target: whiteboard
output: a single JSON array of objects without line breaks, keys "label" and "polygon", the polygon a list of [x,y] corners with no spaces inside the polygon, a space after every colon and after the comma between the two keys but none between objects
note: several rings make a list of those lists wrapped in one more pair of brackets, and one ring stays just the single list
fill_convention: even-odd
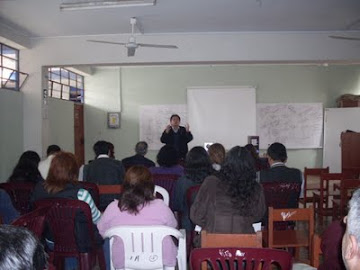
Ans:
[{"label": "whiteboard", "polygon": [[164,144],[160,142],[160,138],[162,133],[166,127],[170,122],[170,116],[173,114],[178,114],[181,119],[181,125],[185,125],[187,122],[187,106],[184,104],[172,104],[168,105],[146,105],[140,106],[139,125],[140,123],[140,140],[148,142],[149,150],[159,150]]},{"label": "whiteboard", "polygon": [[288,149],[313,148],[318,148],[322,147],[323,117],[323,112],[322,103],[290,103],[286,104],[276,103],[261,103],[257,105],[257,133],[259,137],[261,149],[266,149],[271,144],[275,142],[283,143]]},{"label": "whiteboard", "polygon": [[331,173],[341,173],[341,149],[340,144],[341,140],[340,136],[342,131],[351,130],[356,132],[360,132],[360,108],[325,108],[324,133],[324,140],[323,163],[323,167],[329,167]]},{"label": "whiteboard", "polygon": [[237,86],[235,87],[192,87],[187,89],[187,94],[188,116],[191,131],[194,137],[193,141],[189,143],[190,147],[201,145],[202,147],[206,143],[217,142],[222,143],[227,150],[234,146],[247,144],[247,139],[249,135],[255,135],[256,129],[256,109],[255,88],[250,86]]}]

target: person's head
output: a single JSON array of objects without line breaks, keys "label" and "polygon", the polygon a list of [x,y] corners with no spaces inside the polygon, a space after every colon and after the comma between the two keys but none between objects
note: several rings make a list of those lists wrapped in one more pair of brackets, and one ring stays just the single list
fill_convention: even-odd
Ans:
[{"label": "person's head", "polygon": [[54,154],[62,150],[61,149],[58,145],[53,144],[55,145],[49,145],[47,149],[47,156],[53,155]]},{"label": "person's head", "polygon": [[249,144],[245,145],[245,147],[250,153],[254,159],[255,160],[259,159],[259,156],[255,147],[253,144]]},{"label": "person's head", "polygon": [[98,141],[94,144],[93,149],[95,153],[96,157],[98,157],[100,155],[109,155],[109,143],[105,141],[101,140],[99,141]]},{"label": "person's head", "polygon": [[44,185],[45,188],[48,193],[56,193],[64,189],[67,184],[75,184],[78,180],[78,172],[79,168],[74,154],[67,152],[57,152],[51,162],[48,175]]},{"label": "person's head", "polygon": [[40,173],[38,169],[38,165],[40,160],[40,157],[36,152],[32,151],[26,151],[21,155],[17,164],[14,168],[12,173],[8,180],[10,182],[30,182],[34,183],[38,182],[41,178]]},{"label": "person's head", "polygon": [[219,173],[215,173],[225,184],[227,193],[231,199],[232,202],[238,206],[240,213],[246,214],[247,209],[251,209],[250,205],[258,203],[254,198],[254,193],[258,191],[258,186],[256,182],[256,174],[254,166],[254,162],[252,157],[250,153],[244,147],[236,146],[227,152],[224,162]]},{"label": "person's head", "polygon": [[202,183],[206,176],[207,176],[212,172],[211,168],[211,162],[208,154],[204,148],[199,146],[195,146],[197,147],[194,147],[187,153],[185,161],[185,176],[189,179],[193,181],[198,183]]},{"label": "person's head", "polygon": [[0,228],[0,269],[23,270],[36,270],[45,269],[47,266],[47,255],[41,243],[30,231],[23,227],[20,227],[8,225],[2,225]]},{"label": "person's head", "polygon": [[132,214],[136,214],[149,202],[154,199],[154,190],[155,186],[150,171],[146,167],[139,165],[135,165],[128,169],[125,175],[123,187],[123,191],[118,205],[121,211],[126,211]]},{"label": "person's head", "polygon": [[170,125],[174,128],[178,128],[180,124],[181,119],[179,115],[177,114],[173,114],[172,116],[171,114],[170,121]]},{"label": "person's head", "polygon": [[34,164],[35,166],[39,166],[38,165],[40,161],[40,156],[34,151],[26,151],[20,156],[18,164],[19,163],[25,163],[29,162]]},{"label": "person's head", "polygon": [[157,155],[157,164],[158,162],[159,166],[166,167],[171,167],[178,164],[178,154],[176,150],[173,146],[169,145],[164,145],[159,151]]},{"label": "person's head", "polygon": [[222,144],[218,143],[215,143],[208,147],[208,152],[211,162],[217,164],[221,165],[224,161],[226,152],[224,147]]},{"label": "person's head", "polygon": [[111,142],[108,142],[109,148],[109,156],[110,158],[115,159],[115,155],[114,146]]},{"label": "person's head", "polygon": [[136,144],[135,149],[136,154],[144,156],[146,155],[148,149],[148,145],[145,141],[141,141]]},{"label": "person's head", "polygon": [[285,147],[283,144],[276,142],[269,146],[267,150],[267,154],[270,165],[275,162],[284,162],[284,164],[287,160],[287,152]]},{"label": "person's head", "polygon": [[342,254],[343,260],[347,270],[352,270],[359,269],[360,261],[360,189],[357,189],[353,194],[351,199],[349,203],[349,211],[347,217],[344,218],[344,222],[346,223],[346,230],[342,242]]}]

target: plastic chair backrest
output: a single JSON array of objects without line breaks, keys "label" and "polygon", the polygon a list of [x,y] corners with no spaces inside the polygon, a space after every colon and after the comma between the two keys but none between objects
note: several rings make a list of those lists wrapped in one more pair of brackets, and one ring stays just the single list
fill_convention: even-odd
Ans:
[{"label": "plastic chair backrest", "polygon": [[21,216],[12,222],[12,225],[25,227],[31,231],[40,239],[41,239],[44,231],[45,225],[45,221],[46,215],[49,210],[50,207],[46,206],[45,207],[39,208]]},{"label": "plastic chair backrest", "polygon": [[156,185],[155,186],[154,192],[155,198],[157,193],[161,195],[163,200],[168,207],[169,205],[169,203],[170,199],[169,194],[166,189],[160,186]]},{"label": "plastic chair backrest", "polygon": [[81,188],[85,189],[89,192],[95,203],[98,208],[99,208],[100,200],[99,189],[97,184],[89,182],[80,181],[79,180],[78,185],[82,187]]},{"label": "plastic chair backrest", "polygon": [[[167,236],[173,236],[178,239],[179,243],[178,248],[178,262],[179,270],[186,270],[186,245],[185,243],[186,239],[185,232],[166,226],[158,225],[160,226],[116,226],[106,231],[104,237],[110,238],[110,246],[112,246],[113,241],[116,236],[121,238],[124,244],[125,260],[124,264],[126,269],[163,269],[162,248],[163,238]],[[115,269],[112,262],[112,257],[115,256],[111,251],[111,270]]]},{"label": "plastic chair backrest", "polygon": [[292,257],[290,253],[281,250],[258,248],[225,247],[221,248],[201,248],[193,250],[190,255],[190,265],[192,270],[198,270],[202,269],[202,263],[207,261],[209,268],[207,269],[220,270],[236,270],[234,269],[258,270],[273,269],[271,265],[275,265],[274,269],[291,270],[292,266]]},{"label": "plastic chair backrest", "polygon": [[154,184],[162,187],[167,190],[168,193],[170,197],[170,204],[169,202],[170,208],[172,208],[172,202],[174,194],[174,190],[175,188],[176,182],[179,176],[176,174],[152,174]]},{"label": "plastic chair backrest", "polygon": [[232,246],[236,247],[261,248],[262,246],[262,233],[258,232],[253,234],[229,234],[211,233],[207,233],[204,229],[201,232],[201,248],[212,247],[227,247]]},{"label": "plastic chair backrest", "polygon": [[55,244],[54,247],[54,253],[67,254],[71,254],[78,257],[78,249],[75,236],[76,225],[75,222],[75,216],[81,212],[85,216],[86,222],[82,228],[88,231],[90,241],[94,246],[94,237],[91,212],[89,205],[83,201],[70,199],[65,199],[54,198],[50,199],[47,199],[35,201],[35,206],[38,207],[51,206],[47,214],[46,218],[53,235]]},{"label": "plastic chair backrest", "polygon": [[0,183],[0,188],[4,189],[9,195],[15,208],[19,211],[21,215],[25,214],[29,212],[30,212],[30,198],[33,191],[35,187],[35,183]]}]

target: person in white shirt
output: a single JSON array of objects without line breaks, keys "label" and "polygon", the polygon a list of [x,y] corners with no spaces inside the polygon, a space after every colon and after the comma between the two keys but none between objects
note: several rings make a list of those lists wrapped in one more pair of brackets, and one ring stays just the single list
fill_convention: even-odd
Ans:
[{"label": "person in white shirt", "polygon": [[49,145],[47,149],[47,156],[44,160],[40,161],[38,165],[38,169],[40,172],[40,173],[44,180],[46,180],[50,166],[52,160],[55,154],[56,153],[62,150],[61,149],[58,145]]}]

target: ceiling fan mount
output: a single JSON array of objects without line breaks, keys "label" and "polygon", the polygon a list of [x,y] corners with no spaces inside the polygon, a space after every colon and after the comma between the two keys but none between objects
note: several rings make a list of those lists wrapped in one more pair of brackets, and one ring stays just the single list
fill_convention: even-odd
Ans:
[{"label": "ceiling fan mount", "polygon": [[137,20],[136,17],[131,17],[133,18],[130,18],[131,31],[131,35],[127,43],[119,42],[115,42],[96,40],[88,40],[86,41],[92,42],[110,44],[118,45],[122,45],[126,47],[127,49],[127,54],[129,57],[135,55],[135,50],[139,47],[163,48],[166,49],[175,49],[179,48],[175,45],[165,45],[155,44],[137,43],[136,41],[135,32],[135,28],[137,24]]}]

